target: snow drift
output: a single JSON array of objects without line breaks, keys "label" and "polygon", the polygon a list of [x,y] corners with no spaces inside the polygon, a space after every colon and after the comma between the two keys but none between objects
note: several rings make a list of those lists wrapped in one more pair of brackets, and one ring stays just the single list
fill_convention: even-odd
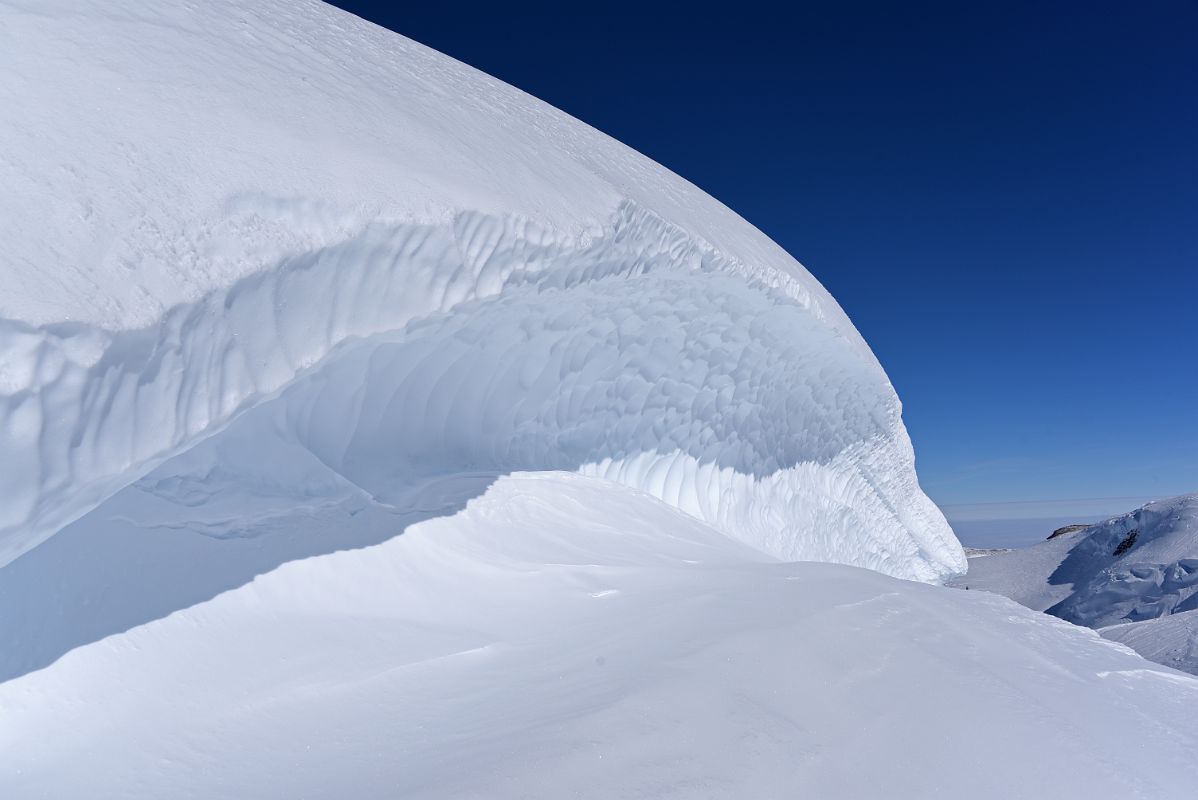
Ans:
[{"label": "snow drift", "polygon": [[0,137],[0,180],[6,187],[0,230],[11,250],[0,268],[0,496],[0,563],[9,562],[136,483],[171,508],[172,525],[227,536],[253,535],[253,524],[215,529],[221,475],[245,469],[214,456],[201,480],[168,466],[207,439],[236,435],[264,465],[281,461],[269,448],[305,453],[322,478],[290,481],[267,474],[239,488],[261,506],[319,505],[348,486],[398,514],[419,507],[429,485],[479,486],[513,471],[566,470],[600,476],[648,493],[777,558],[853,563],[910,579],[935,580],[964,569],[964,555],[943,518],[918,487],[898,400],[878,363],[838,306],[804,269],[751,226],[694,187],[620,144],[513,89],[418,45],[316,3],[16,3],[6,4],[4,96],[9,110]]},{"label": "snow drift", "polygon": [[590,798],[894,797],[1051,798],[1182,797],[1192,785],[1198,680],[1152,664],[1093,633],[987,593],[954,591],[842,565],[776,562],[642,492],[576,473],[505,475],[455,516],[432,518],[378,545],[291,562],[217,598],[70,652],[50,667],[0,685],[0,785],[6,798]]}]

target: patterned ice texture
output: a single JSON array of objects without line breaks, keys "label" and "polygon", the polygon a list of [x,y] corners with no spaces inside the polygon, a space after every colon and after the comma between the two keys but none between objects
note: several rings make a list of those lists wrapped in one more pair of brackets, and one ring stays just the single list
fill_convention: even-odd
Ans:
[{"label": "patterned ice texture", "polygon": [[[947,523],[919,487],[899,401],[881,366],[838,305],[801,265],[728,208],[649,159],[524,93],[415,43],[314,2],[62,3],[51,1],[5,7],[4,125],[0,126],[0,233],[8,248],[0,272],[0,564],[9,562],[135,483],[197,525],[216,518],[204,506],[224,501],[222,474],[245,496],[315,506],[348,483],[398,513],[426,501],[428,485],[468,486],[514,472],[574,471],[644,491],[773,557],[860,565],[895,576],[933,582],[965,569],[963,554]],[[300,476],[284,474],[298,451],[314,465]],[[248,469],[246,461],[282,464],[279,472]],[[207,456],[183,457],[207,441]]]}]

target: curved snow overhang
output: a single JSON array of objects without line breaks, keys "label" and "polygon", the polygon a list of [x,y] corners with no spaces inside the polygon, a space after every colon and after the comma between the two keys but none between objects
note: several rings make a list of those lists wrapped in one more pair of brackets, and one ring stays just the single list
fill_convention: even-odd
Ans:
[{"label": "curved snow overhang", "polygon": [[964,569],[962,553],[941,515],[919,490],[896,396],[871,353],[801,283],[782,272],[743,264],[628,201],[601,232],[570,240],[523,219],[462,212],[448,224],[373,225],[335,245],[299,255],[169,312],[154,327],[116,333],[81,324],[34,327],[9,321],[0,330],[6,368],[0,388],[0,482],[6,502],[0,510],[0,562],[8,562],[168,459],[223,431],[248,409],[273,405],[275,422],[323,462],[383,502],[401,502],[406,488],[447,474],[569,469],[601,475],[650,493],[776,557],[853,563],[904,577],[931,581]]}]

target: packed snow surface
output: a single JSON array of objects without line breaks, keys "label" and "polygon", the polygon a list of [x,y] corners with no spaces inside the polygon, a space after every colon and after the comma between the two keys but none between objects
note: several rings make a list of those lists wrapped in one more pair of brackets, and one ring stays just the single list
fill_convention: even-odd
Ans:
[{"label": "packed snow surface", "polygon": [[1153,664],[1087,630],[1023,608],[1002,597],[911,582],[848,566],[777,561],[645,493],[595,477],[545,472],[504,476],[457,514],[427,520],[376,546],[297,560],[204,603],[74,650],[47,668],[0,684],[0,779],[4,797],[175,798],[600,798],[935,797],[1084,799],[1182,797],[1192,784],[1198,680]]},{"label": "packed snow surface", "polygon": [[[929,582],[963,570],[964,556],[943,517],[919,489],[899,403],[881,367],[839,307],[804,269],[760,232],[693,186],[617,142],[504,84],[407,40],[316,2],[108,2],[2,0],[0,228],[7,250],[0,267],[0,564],[10,562],[136,483],[177,529],[233,538],[251,536],[277,506],[331,507],[348,495],[402,517],[429,484],[452,483],[463,500],[493,477],[521,470],[566,470],[603,477],[640,489],[775,557],[843,562]],[[203,473],[186,454],[208,439],[235,435],[244,454],[285,469],[234,482],[258,514],[243,526],[244,509],[216,490],[226,475],[254,470],[213,446]]]},{"label": "packed snow surface", "polygon": [[1125,644],[1135,650],[1146,659],[1183,671],[1198,675],[1198,610],[1189,610],[1154,619],[1100,628],[1099,633],[1105,638]]}]

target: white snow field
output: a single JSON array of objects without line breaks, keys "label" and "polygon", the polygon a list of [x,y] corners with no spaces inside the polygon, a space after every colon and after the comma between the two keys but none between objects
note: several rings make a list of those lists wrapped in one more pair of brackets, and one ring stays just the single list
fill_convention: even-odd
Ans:
[{"label": "white snow field", "polygon": [[1105,627],[1098,631],[1105,638],[1125,644],[1149,660],[1193,674],[1198,675],[1198,610],[1189,610],[1154,619]]},{"label": "white snow field", "polygon": [[7,768],[4,797],[339,798],[952,797],[1148,798],[1182,796],[1193,780],[1198,680],[1152,664],[1093,633],[987,593],[948,590],[847,566],[775,561],[647,494],[600,479],[566,473],[522,473],[501,478],[458,515],[426,521],[377,546],[294,561],[212,600],[69,653],[50,668],[0,684],[0,756]]},{"label": "white snow field", "polygon": [[1198,672],[1198,627],[1191,612],[1198,610],[1198,493],[1152,502],[1139,509],[1029,547],[971,559],[969,573],[953,583],[1003,594],[1030,608],[1047,612],[1074,623],[1098,629],[1104,635],[1132,646],[1147,658],[1192,672]]},{"label": "white snow field", "polygon": [[745,221],[679,177],[533,98],[419,45],[317,2],[0,1],[0,499],[0,798],[813,797],[1155,797],[1183,792],[1192,780],[1198,682],[1080,629],[991,595],[935,585],[965,569],[964,553],[941,514],[920,490],[898,400],[880,365],[834,300],[798,263]]}]

